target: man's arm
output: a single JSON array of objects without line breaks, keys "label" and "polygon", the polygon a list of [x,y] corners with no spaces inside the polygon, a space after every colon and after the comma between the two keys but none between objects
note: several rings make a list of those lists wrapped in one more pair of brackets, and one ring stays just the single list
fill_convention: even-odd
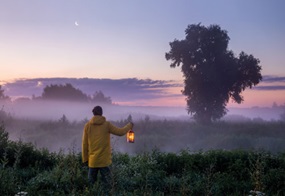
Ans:
[{"label": "man's arm", "polygon": [[133,128],[133,124],[134,123],[130,122],[128,124],[121,128],[117,127],[110,123],[109,122],[109,127],[110,133],[118,136],[122,136],[126,134],[127,132]]},{"label": "man's arm", "polygon": [[88,134],[87,132],[88,128],[88,124],[86,124],[83,131],[82,142],[82,161],[83,163],[88,162]]}]

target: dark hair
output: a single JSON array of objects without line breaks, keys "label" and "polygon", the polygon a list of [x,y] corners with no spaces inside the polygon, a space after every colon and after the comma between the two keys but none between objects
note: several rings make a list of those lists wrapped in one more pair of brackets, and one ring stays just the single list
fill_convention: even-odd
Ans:
[{"label": "dark hair", "polygon": [[103,112],[103,111],[101,106],[95,106],[92,111],[93,113],[93,115],[98,115],[102,116]]}]

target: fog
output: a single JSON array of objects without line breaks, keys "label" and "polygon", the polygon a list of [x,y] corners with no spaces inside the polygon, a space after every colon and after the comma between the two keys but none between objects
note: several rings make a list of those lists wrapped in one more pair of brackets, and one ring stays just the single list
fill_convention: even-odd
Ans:
[{"label": "fog", "polygon": [[[195,124],[184,107],[149,107],[109,105],[101,105],[103,108],[103,115],[118,126],[122,126],[127,122],[126,120],[130,114],[135,124],[134,130],[136,135],[136,140],[134,144],[127,143],[125,137],[112,136],[112,144],[116,151],[130,153],[137,153],[150,150],[157,148],[162,151],[169,152],[177,152],[183,149],[190,149],[194,151],[214,149],[237,149],[235,148],[250,149],[262,148],[273,151],[285,150],[285,142],[284,123],[280,125],[277,123],[282,112],[284,113],[284,107],[266,108],[241,108],[230,109],[227,115],[221,120],[232,122],[246,122],[238,125],[232,124],[227,125],[219,124],[211,127]],[[68,151],[72,149],[77,152],[81,152],[81,138],[84,125],[92,116],[92,109],[97,104],[91,103],[49,101],[39,101],[21,100],[23,101],[1,103],[2,108],[0,111],[7,113],[6,117],[0,115],[0,121],[4,122],[6,129],[9,133],[9,139],[16,141],[21,140],[25,142],[30,142],[39,148],[47,148],[51,151],[57,152],[61,150]]]},{"label": "fog", "polygon": [[[21,101],[2,104],[3,106],[3,110],[8,113],[13,117],[26,119],[49,120],[54,120],[58,119],[64,115],[71,121],[78,121],[88,118],[92,117],[92,110],[96,104],[92,103],[75,102],[59,101],[32,101],[24,100],[26,101]],[[147,115],[155,119],[174,118],[178,118],[182,116],[188,116],[185,108],[181,107],[156,107],[152,106],[148,107],[144,106],[127,106],[111,105],[97,104],[102,106],[104,115],[108,120],[119,120],[126,119],[128,115],[132,115],[133,119],[136,120],[143,118]]]},{"label": "fog", "polygon": [[[71,121],[79,121],[87,118],[88,120],[92,115],[92,109],[96,104],[92,103],[73,102],[61,101],[37,101],[24,100],[12,102],[0,103],[0,105],[5,112],[16,118],[45,120],[54,120],[58,119],[64,115]],[[108,120],[121,120],[127,118],[128,115],[132,115],[134,120],[139,120],[148,116],[154,119],[164,119],[187,120],[191,119],[191,115],[187,115],[186,106],[182,107],[142,106],[126,106],[97,104],[103,106],[104,117],[105,115]],[[267,107],[255,107],[251,108],[228,108],[228,114],[222,119],[227,120],[233,120],[254,119],[258,118],[266,121],[279,120],[280,116],[284,111],[284,107],[275,107],[271,108]]]}]

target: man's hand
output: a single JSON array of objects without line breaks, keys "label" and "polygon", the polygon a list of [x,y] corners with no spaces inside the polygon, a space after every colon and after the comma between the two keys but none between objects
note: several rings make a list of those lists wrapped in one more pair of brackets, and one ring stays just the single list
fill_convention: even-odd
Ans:
[{"label": "man's hand", "polygon": [[88,161],[87,161],[83,163],[83,167],[88,167]]}]

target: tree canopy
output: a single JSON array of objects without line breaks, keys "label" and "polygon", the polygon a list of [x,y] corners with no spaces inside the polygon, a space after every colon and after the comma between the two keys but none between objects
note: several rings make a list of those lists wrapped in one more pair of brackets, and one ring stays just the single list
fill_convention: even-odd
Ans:
[{"label": "tree canopy", "polygon": [[54,99],[59,100],[78,101],[83,101],[87,100],[87,95],[85,94],[80,90],[75,88],[70,84],[69,83],[64,85],[60,85],[54,84],[56,85],[50,84],[52,85],[48,85],[43,89],[42,98],[45,99]]},{"label": "tree canopy", "polygon": [[112,100],[111,97],[106,97],[103,93],[102,91],[96,91],[91,99],[92,102],[96,102],[108,104],[112,104]]},{"label": "tree canopy", "polygon": [[70,84],[68,83],[64,85],[53,84],[49,85],[48,85],[43,89],[43,93],[42,94],[41,99],[48,100],[54,100],[73,101],[87,101],[99,103],[112,104],[112,101],[110,97],[106,97],[103,93],[102,91],[96,91],[93,96],[88,96],[85,94],[79,89],[77,89]]},{"label": "tree canopy", "polygon": [[247,88],[251,88],[259,83],[262,79],[260,61],[252,55],[248,55],[243,51],[236,57],[232,51],[228,49],[228,44],[230,39],[226,31],[221,29],[219,25],[211,25],[207,27],[199,24],[192,24],[187,27],[185,31],[186,38],[182,40],[176,40],[170,43],[170,51],[165,54],[165,59],[171,61],[170,67],[174,68],[180,66],[183,73],[184,81],[184,90],[181,92],[186,96],[187,106],[187,111],[192,114],[197,121],[208,122],[219,119],[225,115],[227,111],[226,106],[230,99],[237,103],[242,103],[244,99],[241,93]]}]

